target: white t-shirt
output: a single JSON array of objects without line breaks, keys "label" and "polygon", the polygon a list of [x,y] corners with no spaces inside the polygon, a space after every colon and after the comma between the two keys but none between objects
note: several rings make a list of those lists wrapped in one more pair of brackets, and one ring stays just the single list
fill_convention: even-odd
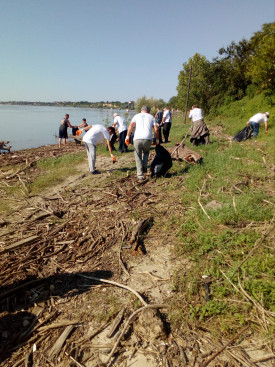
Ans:
[{"label": "white t-shirt", "polygon": [[268,119],[266,115],[267,114],[262,113],[258,113],[256,114],[252,117],[251,117],[249,121],[256,122],[260,124],[269,120]]},{"label": "white t-shirt", "polygon": [[114,124],[117,124],[116,127],[117,128],[119,133],[123,132],[123,131],[127,130],[127,125],[124,119],[120,116],[116,116],[114,119]]},{"label": "white t-shirt", "polygon": [[131,122],[135,122],[136,126],[134,134],[134,141],[140,139],[148,140],[152,140],[152,132],[153,126],[157,125],[156,124],[155,119],[151,114],[147,113],[139,113],[134,116]]},{"label": "white t-shirt", "polygon": [[202,109],[198,108],[195,108],[190,111],[189,118],[192,118],[192,121],[195,122],[204,118],[203,116],[203,112]]},{"label": "white t-shirt", "polygon": [[110,135],[108,131],[104,126],[100,125],[92,125],[92,128],[89,129],[83,137],[83,141],[90,144],[94,144],[95,145],[104,141],[104,139],[110,140]]},{"label": "white t-shirt", "polygon": [[171,113],[170,110],[166,109],[168,110],[164,110],[163,117],[164,119],[165,117],[164,122],[168,123],[166,122],[172,122],[171,119],[172,121],[171,117]]}]

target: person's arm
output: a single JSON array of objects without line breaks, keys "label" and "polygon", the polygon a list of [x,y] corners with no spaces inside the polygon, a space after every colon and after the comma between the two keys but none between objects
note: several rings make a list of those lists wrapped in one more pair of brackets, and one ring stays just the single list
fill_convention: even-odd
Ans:
[{"label": "person's arm", "polygon": [[132,121],[129,126],[127,131],[127,135],[125,141],[125,143],[128,147],[130,143],[130,136],[132,132],[135,128],[136,127],[136,123],[133,121]]},{"label": "person's arm", "polygon": [[83,131],[87,131],[92,128],[92,125],[89,125],[87,126],[82,129]]},{"label": "person's arm", "polygon": [[72,128],[76,127],[71,125],[69,120],[67,120],[67,123],[68,127]]},{"label": "person's arm", "polygon": [[113,162],[115,158],[112,151],[112,148],[110,140],[106,139],[108,148],[110,153],[111,157],[113,160]]}]

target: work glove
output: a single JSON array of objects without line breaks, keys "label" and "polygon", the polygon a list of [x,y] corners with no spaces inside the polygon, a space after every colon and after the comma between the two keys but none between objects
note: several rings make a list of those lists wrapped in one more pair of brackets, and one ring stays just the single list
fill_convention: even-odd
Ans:
[{"label": "work glove", "polygon": [[111,157],[113,161],[113,164],[117,162],[116,157],[112,154],[111,153]]}]

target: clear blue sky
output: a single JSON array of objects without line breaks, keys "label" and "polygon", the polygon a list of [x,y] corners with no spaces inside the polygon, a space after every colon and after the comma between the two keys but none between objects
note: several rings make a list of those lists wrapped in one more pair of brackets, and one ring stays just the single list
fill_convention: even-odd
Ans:
[{"label": "clear blue sky", "polygon": [[244,38],[248,39],[265,23],[274,22],[274,0],[103,0],[0,0],[0,101],[86,101],[116,100],[123,101],[135,100],[144,95],[148,97],[161,98],[167,101],[177,93],[178,75],[184,63],[197,52],[211,60],[218,55],[219,48],[229,45],[232,41],[238,42]]}]

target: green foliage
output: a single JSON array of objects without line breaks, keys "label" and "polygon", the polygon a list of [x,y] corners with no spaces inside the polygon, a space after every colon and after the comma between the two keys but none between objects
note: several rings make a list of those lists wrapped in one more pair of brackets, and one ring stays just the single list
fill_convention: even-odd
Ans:
[{"label": "green foliage", "polygon": [[274,93],[275,85],[275,63],[274,59],[275,49],[275,44],[274,40],[275,34],[275,23],[270,23],[268,24],[264,24],[261,31],[255,33],[250,42],[253,52],[249,63],[247,72],[247,76],[251,78],[253,83],[257,86],[262,90],[266,90]]},{"label": "green foliage", "polygon": [[153,97],[149,98],[148,99],[145,95],[139,98],[138,98],[135,104],[135,108],[137,112],[140,112],[141,108],[141,107],[146,106],[150,107],[152,111],[159,107],[164,107],[165,103],[163,99],[154,99]]},{"label": "green foliage", "polygon": [[275,23],[264,24],[262,31],[256,32],[252,38],[248,41],[244,39],[238,43],[232,42],[228,47],[219,49],[219,57],[214,58],[211,62],[201,55],[197,53],[185,63],[183,65],[183,70],[180,71],[178,78],[178,96],[177,103],[181,111],[185,109],[186,100],[188,88],[189,73],[192,65],[192,75],[189,99],[189,106],[196,104],[200,106],[205,112],[217,116],[220,106],[226,105],[243,98],[247,95],[251,98],[261,91],[265,90],[267,95],[271,96],[274,91],[275,76],[274,45]]}]

